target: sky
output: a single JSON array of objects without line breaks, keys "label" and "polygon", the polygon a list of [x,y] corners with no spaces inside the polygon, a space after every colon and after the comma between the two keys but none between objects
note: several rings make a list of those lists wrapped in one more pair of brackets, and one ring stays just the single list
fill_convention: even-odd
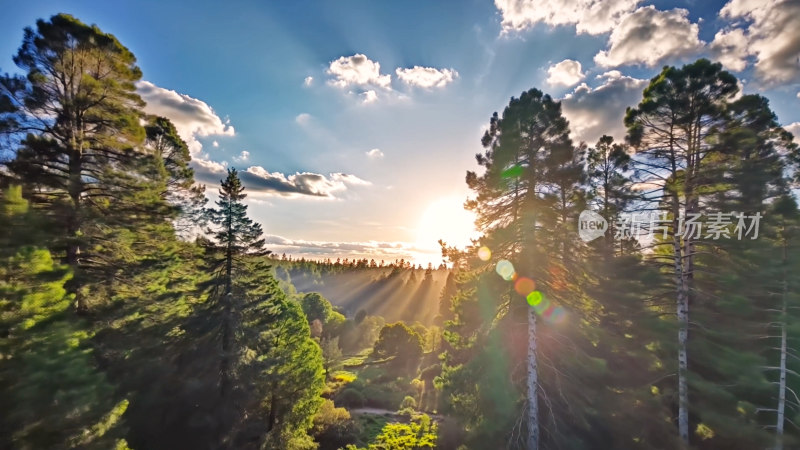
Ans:
[{"label": "sky", "polygon": [[719,61],[742,81],[743,92],[765,94],[783,126],[800,137],[800,0],[660,1],[618,0],[478,0],[381,2],[348,0],[334,2],[180,1],[31,1],[6,6],[0,21],[0,72],[16,72],[12,59],[22,39],[23,28],[61,11],[113,34],[135,54],[144,76],[137,89],[147,103],[146,112],[170,117],[191,148],[197,181],[207,184],[211,198],[227,167],[237,168],[247,188],[249,213],[264,226],[268,247],[275,252],[314,258],[410,259],[423,263],[440,261],[437,239],[463,246],[475,235],[470,214],[461,207],[469,192],[464,181],[467,170],[478,170],[474,155],[482,151],[480,139],[494,111],[501,112],[511,97],[535,87],[560,100],[576,142],[594,143],[604,132],[622,140],[624,108],[637,104],[643,89],[664,65],[682,65],[703,56]]}]

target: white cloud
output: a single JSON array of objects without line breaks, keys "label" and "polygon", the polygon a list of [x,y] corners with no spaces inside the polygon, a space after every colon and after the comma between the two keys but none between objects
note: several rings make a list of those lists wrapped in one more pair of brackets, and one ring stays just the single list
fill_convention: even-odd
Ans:
[{"label": "white cloud", "polygon": [[731,0],[720,10],[720,17],[736,21],[743,20],[750,23],[743,32],[748,38],[746,53],[756,57],[755,67],[757,76],[768,85],[794,84],[800,80],[800,35],[797,31],[800,27],[800,3],[796,0]]},{"label": "white cloud", "polygon": [[363,91],[360,95],[364,97],[362,101],[363,101],[364,104],[368,104],[376,101],[378,97],[377,98],[377,93],[373,90],[368,90],[364,92]]},{"label": "white cloud", "polygon": [[585,78],[585,74],[582,71],[581,63],[570,59],[566,59],[554,65],[553,65],[548,68],[548,73],[547,84],[554,85],[573,86]]},{"label": "white cloud", "polygon": [[632,64],[642,64],[652,67],[668,58],[673,59],[699,52],[704,44],[698,37],[699,26],[689,22],[687,9],[673,9],[669,11],[661,11],[652,6],[642,7],[624,17],[620,24],[613,29],[608,41],[608,50],[599,52],[593,60],[600,66],[609,67]]},{"label": "white cloud", "polygon": [[575,24],[577,33],[600,34],[610,31],[616,26],[625,15],[634,10],[641,0],[495,0],[495,5],[502,16],[502,24],[504,32],[524,30],[537,24],[542,23],[553,26],[568,25]]},{"label": "white cloud", "polygon": [[387,74],[380,74],[380,63],[372,61],[364,54],[356,54],[352,56],[342,57],[330,62],[327,72],[335,78],[329,82],[332,84],[343,88],[350,85],[369,86],[374,86],[389,89],[391,81],[391,75]]},{"label": "white cloud", "polygon": [[234,157],[233,160],[238,163],[245,162],[249,160],[250,154],[248,151],[242,151],[239,156]]},{"label": "white cloud", "polygon": [[301,125],[305,125],[308,124],[311,119],[311,115],[307,113],[299,113],[295,118],[295,122]]},{"label": "white cloud", "polygon": [[453,69],[438,69],[431,67],[414,66],[413,68],[397,68],[396,73],[399,79],[409,85],[417,86],[425,88],[438,87],[443,87],[450,83],[459,76],[458,72]]},{"label": "white cloud", "polygon": [[301,256],[315,258],[333,257],[334,258],[351,256],[373,258],[377,260],[384,259],[391,261],[399,258],[414,259],[422,254],[430,253],[430,250],[405,242],[366,241],[360,242],[313,241],[287,238],[282,236],[272,235],[264,235],[266,243],[275,254],[288,253],[297,258]]},{"label": "white cloud", "polygon": [[725,68],[737,72],[741,72],[747,67],[747,57],[751,54],[748,48],[748,39],[742,29],[738,28],[722,30],[717,32],[710,46],[710,50],[713,57],[722,63]]},{"label": "white cloud", "polygon": [[225,176],[227,165],[222,163],[201,158],[192,158],[192,166],[194,170],[195,180],[202,183],[212,186],[218,185]]},{"label": "white cloud", "polygon": [[208,104],[203,101],[175,91],[159,87],[148,81],[139,81],[136,86],[138,92],[146,103],[145,112],[156,115],[166,117],[172,121],[182,139],[186,141],[192,154],[197,155],[202,151],[202,145],[196,138],[220,135],[234,136],[235,132],[234,128],[227,120],[223,121]]},{"label": "white cloud", "polygon": [[370,159],[379,159],[384,157],[384,153],[379,149],[378,148],[374,148],[370,150],[366,152],[365,151],[366,156]]},{"label": "white cloud", "polygon": [[797,98],[800,99],[800,92],[797,93]]},{"label": "white cloud", "polygon": [[790,124],[783,127],[785,129],[793,134],[796,142],[800,142],[800,122],[795,122]]},{"label": "white cloud", "polygon": [[347,190],[351,186],[362,186],[372,184],[354,175],[338,173],[332,173],[327,176],[320,174],[305,172],[286,176],[279,172],[270,172],[260,166],[251,166],[246,171],[240,172],[240,177],[246,188],[251,192],[288,197],[297,197],[304,196],[328,198],[334,198],[335,193]]},{"label": "white cloud", "polygon": [[[622,140],[626,133],[623,121],[626,107],[637,105],[641,99],[643,90],[648,80],[638,79],[622,75],[619,71],[613,70],[597,77],[604,80],[600,86],[593,88],[584,83],[578,86],[562,100],[562,110],[565,116],[570,122],[571,136],[575,141],[584,141],[591,145],[604,134],[612,135],[618,142]],[[597,113],[603,111],[602,115]]]},{"label": "white cloud", "polygon": [[212,143],[212,146],[216,148],[220,147],[219,146],[219,145],[218,141],[214,140]]},{"label": "white cloud", "polygon": [[313,82],[313,77],[311,76],[307,76],[304,80],[304,86],[311,86]]}]

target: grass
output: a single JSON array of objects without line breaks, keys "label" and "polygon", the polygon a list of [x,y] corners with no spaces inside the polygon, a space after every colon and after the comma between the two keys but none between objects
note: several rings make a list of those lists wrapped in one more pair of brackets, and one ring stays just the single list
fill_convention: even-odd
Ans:
[{"label": "grass", "polygon": [[371,348],[366,348],[353,355],[349,355],[346,359],[343,360],[343,365],[345,368],[358,367],[364,364],[368,358],[372,350]]}]

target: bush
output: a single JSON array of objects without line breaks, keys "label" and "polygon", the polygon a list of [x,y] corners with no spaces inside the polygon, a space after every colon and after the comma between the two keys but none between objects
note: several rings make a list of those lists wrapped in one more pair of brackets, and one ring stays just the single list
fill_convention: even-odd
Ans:
[{"label": "bush", "polygon": [[355,389],[351,388],[346,388],[339,393],[336,398],[336,402],[339,404],[349,408],[359,408],[364,406],[365,402],[365,397],[362,393]]},{"label": "bush", "polygon": [[376,408],[391,410],[396,410],[403,398],[403,393],[396,391],[384,386],[380,387],[372,386],[367,386],[362,392],[365,399],[365,405]]},{"label": "bush", "polygon": [[401,403],[400,408],[403,409],[409,408],[414,409],[416,409],[417,405],[416,400],[411,396],[405,396]]},{"label": "bush", "polygon": [[320,444],[320,450],[337,449],[356,442],[360,431],[358,426],[351,419],[349,412],[343,408],[337,408],[331,400],[325,400],[314,418],[312,434]]}]

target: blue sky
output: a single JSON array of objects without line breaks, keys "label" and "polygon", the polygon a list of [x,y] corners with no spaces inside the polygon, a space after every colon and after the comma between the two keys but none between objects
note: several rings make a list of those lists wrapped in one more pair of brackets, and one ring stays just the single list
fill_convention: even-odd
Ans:
[{"label": "blue sky", "polygon": [[563,100],[575,139],[593,142],[603,132],[622,138],[621,117],[625,107],[636,103],[646,82],[665,64],[682,64],[703,56],[719,60],[743,80],[744,91],[767,95],[781,122],[798,135],[800,128],[800,3],[796,0],[667,1],[607,0],[534,1],[530,0],[377,2],[371,1],[309,2],[183,2],[163,0],[128,2],[78,1],[32,1],[6,8],[0,22],[0,71],[15,71],[11,59],[21,40],[23,28],[57,12],[66,12],[117,36],[137,57],[144,76],[140,89],[150,111],[171,117],[193,150],[199,180],[213,186],[226,166],[237,166],[250,190],[250,213],[262,223],[274,251],[296,254],[351,257],[368,254],[387,259],[411,256],[421,261],[437,260],[434,241],[439,237],[462,244],[469,234],[469,216],[459,208],[468,193],[464,183],[465,171],[476,168],[473,155],[481,150],[479,139],[490,115],[524,90],[535,87]]}]

